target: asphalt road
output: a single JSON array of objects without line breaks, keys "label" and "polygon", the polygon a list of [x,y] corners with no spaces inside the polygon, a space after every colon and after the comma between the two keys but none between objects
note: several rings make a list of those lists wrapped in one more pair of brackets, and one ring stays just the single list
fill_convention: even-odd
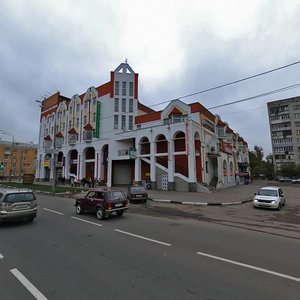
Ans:
[{"label": "asphalt road", "polygon": [[104,221],[98,221],[94,215],[75,215],[73,207],[73,199],[43,196],[39,195],[39,213],[35,223],[0,224],[0,283],[1,299],[119,299],[273,299],[299,299],[300,291],[300,262],[299,258],[300,240],[296,236],[279,235],[237,226],[231,226],[203,218],[191,218],[174,214],[166,215],[166,208],[162,211],[148,207],[152,204],[134,206],[121,218],[113,217]]}]

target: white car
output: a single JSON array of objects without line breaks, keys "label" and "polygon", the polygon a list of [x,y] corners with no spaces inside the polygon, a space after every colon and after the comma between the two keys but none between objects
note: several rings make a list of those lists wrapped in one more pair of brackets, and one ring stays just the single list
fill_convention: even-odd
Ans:
[{"label": "white car", "polygon": [[293,179],[292,178],[291,183],[296,184],[296,183],[300,183],[300,179],[299,178],[297,179]]},{"label": "white car", "polygon": [[254,207],[267,208],[271,208],[280,210],[282,206],[284,206],[286,201],[285,196],[281,188],[273,186],[268,186],[270,187],[264,187],[259,190],[255,195],[253,201],[253,205]]}]

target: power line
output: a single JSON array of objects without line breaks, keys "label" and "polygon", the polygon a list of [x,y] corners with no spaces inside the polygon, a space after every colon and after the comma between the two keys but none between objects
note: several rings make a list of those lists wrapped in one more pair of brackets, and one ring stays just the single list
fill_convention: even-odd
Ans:
[{"label": "power line", "polygon": [[300,83],[296,83],[298,84],[295,84],[285,87],[271,91],[260,94],[250,97],[235,101],[234,101],[219,105],[208,108],[209,109],[214,109],[222,107],[239,103],[247,101],[258,98],[266,96],[280,92],[296,88],[300,87]]},{"label": "power line", "polygon": [[[280,67],[274,68],[270,70],[266,71],[256,74],[237,80],[223,84],[213,87],[206,89],[193,93],[182,96],[175,99],[172,99],[174,100],[178,99],[182,99],[190,97],[196,95],[208,92],[214,90],[218,89],[231,85],[244,81],[258,77],[264,75],[283,69],[287,68],[300,63],[300,61],[296,61],[296,62],[291,63]],[[150,107],[151,107],[167,103],[171,102],[172,100],[167,100],[169,101],[165,101],[149,106]]]}]

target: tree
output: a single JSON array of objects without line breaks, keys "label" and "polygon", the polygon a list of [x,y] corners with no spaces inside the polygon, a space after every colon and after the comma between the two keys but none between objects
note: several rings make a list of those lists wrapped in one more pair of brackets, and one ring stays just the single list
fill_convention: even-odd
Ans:
[{"label": "tree", "polygon": [[253,151],[249,151],[249,156],[251,172],[254,177],[259,178],[260,178],[262,174],[263,176],[268,178],[272,178],[274,177],[274,173],[273,162],[272,154],[269,154],[266,158],[266,162],[264,159],[263,161],[264,153],[263,148],[260,146],[255,145]]},{"label": "tree", "polygon": [[255,154],[258,160],[261,161],[263,160],[264,154],[263,148],[260,146],[255,145],[254,147],[254,151],[253,151]]}]

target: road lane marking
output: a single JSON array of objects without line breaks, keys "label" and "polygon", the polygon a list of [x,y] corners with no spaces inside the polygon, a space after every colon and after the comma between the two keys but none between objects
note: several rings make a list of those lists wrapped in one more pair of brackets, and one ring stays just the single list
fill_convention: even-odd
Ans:
[{"label": "road lane marking", "polygon": [[24,286],[36,299],[41,300],[47,300],[47,298],[31,283],[18,269],[14,268],[15,269],[11,269],[10,271]]},{"label": "road lane marking", "polygon": [[54,213],[61,215],[65,215],[63,213],[53,210],[47,208],[43,208],[44,210]]},{"label": "road lane marking", "polygon": [[171,244],[170,244],[156,240],[145,237],[138,235],[134,234],[124,231],[117,229],[115,229],[115,231],[131,236],[142,239],[152,242],[167,246],[171,246]]},{"label": "road lane marking", "polygon": [[0,252],[0,259],[3,259],[4,257]]},{"label": "road lane marking", "polygon": [[91,224],[98,226],[100,226],[100,227],[104,225],[97,223],[86,220],[80,218],[74,217],[73,216],[70,218],[77,220]]},{"label": "road lane marking", "polygon": [[237,265],[243,267],[266,273],[280,277],[287,279],[289,279],[295,281],[300,282],[300,278],[295,277],[281,273],[272,271],[267,269],[262,268],[247,264],[243,263],[216,256],[201,252],[197,252],[198,255],[205,256],[214,259]]}]

